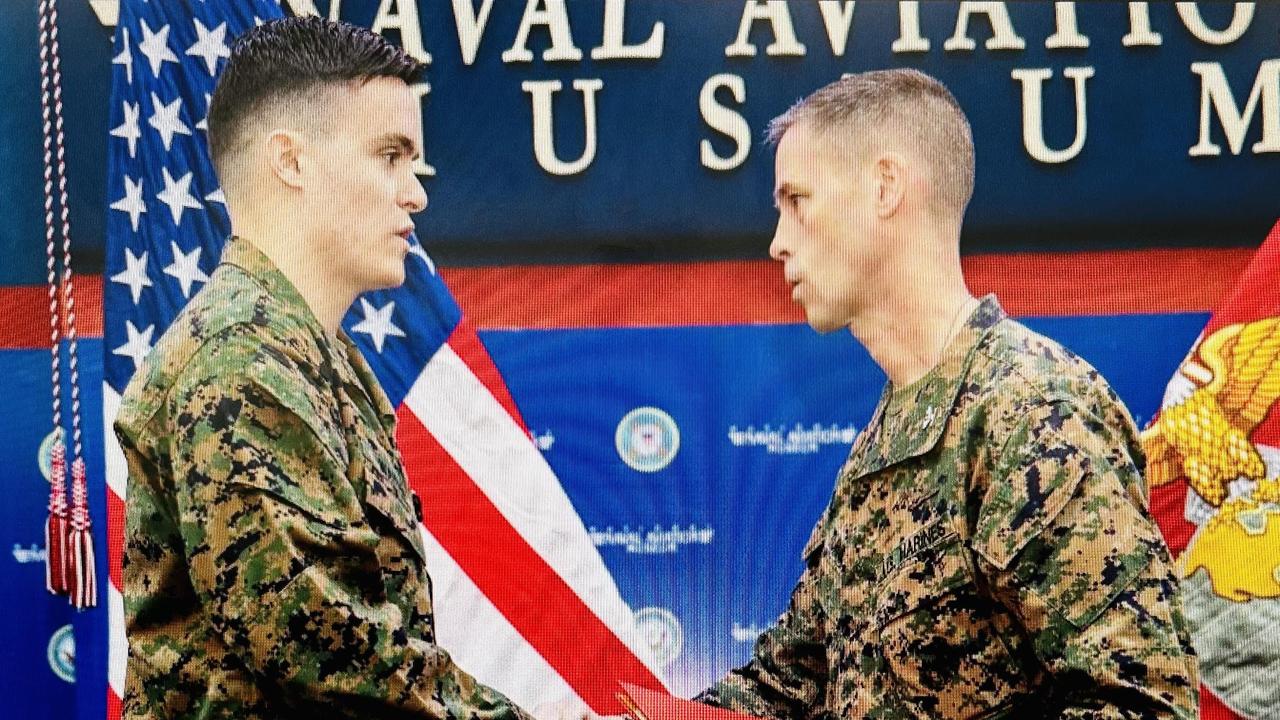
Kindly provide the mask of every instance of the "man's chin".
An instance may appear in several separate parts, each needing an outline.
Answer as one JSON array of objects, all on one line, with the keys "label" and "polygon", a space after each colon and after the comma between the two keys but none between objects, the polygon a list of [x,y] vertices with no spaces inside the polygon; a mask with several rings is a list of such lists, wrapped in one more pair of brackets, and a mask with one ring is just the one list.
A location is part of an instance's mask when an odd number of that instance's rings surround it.
[{"label": "man's chin", "polygon": [[823,317],[810,313],[806,313],[806,321],[812,329],[820,334],[827,334],[842,327],[838,324],[832,322],[829,318]]}]

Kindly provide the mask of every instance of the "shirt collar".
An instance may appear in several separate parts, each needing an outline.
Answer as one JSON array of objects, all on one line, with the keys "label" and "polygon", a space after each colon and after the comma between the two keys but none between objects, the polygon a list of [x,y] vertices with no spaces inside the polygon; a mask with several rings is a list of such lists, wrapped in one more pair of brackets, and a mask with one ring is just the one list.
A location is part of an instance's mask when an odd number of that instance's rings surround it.
[{"label": "shirt collar", "polygon": [[242,237],[232,236],[225,245],[221,258],[221,264],[234,266],[247,274],[266,291],[288,328],[310,336],[310,342],[286,344],[296,349],[299,344],[303,347],[303,357],[312,367],[321,368],[328,366],[338,381],[363,394],[378,414],[383,426],[394,433],[395,413],[359,349],[341,327],[333,334],[325,330],[299,291],[270,258],[250,241]]},{"label": "shirt collar", "polygon": [[916,382],[901,388],[886,385],[866,432],[869,436],[854,449],[851,466],[855,475],[861,476],[930,451],[941,438],[977,349],[996,324],[1007,317],[995,296],[989,294],[982,298],[967,320],[948,343],[938,364]]},{"label": "shirt collar", "polygon": [[323,335],[325,331],[297,288],[272,261],[269,257],[250,241],[239,236],[231,236],[224,248],[221,258],[221,264],[235,266],[253,278],[284,309]]}]

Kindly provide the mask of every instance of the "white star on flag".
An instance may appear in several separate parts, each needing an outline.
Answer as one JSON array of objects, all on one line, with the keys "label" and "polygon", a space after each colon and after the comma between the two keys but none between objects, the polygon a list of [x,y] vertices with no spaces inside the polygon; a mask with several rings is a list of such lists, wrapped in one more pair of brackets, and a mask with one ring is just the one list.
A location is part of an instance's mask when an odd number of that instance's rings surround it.
[{"label": "white star on flag", "polygon": [[112,59],[112,64],[125,66],[126,74],[127,84],[132,84],[132,55],[129,42],[129,32],[128,28],[122,28],[122,51]]},{"label": "white star on flag", "polygon": [[214,191],[206,195],[203,199],[213,202],[217,202],[225,206],[226,204],[226,199],[222,189],[219,188]]},{"label": "white star on flag", "polygon": [[179,119],[178,115],[181,109],[181,97],[175,98],[173,102],[167,105],[163,104],[156,94],[152,92],[153,115],[148,120],[149,124],[160,133],[165,150],[169,151],[174,134],[192,135],[190,129]]},{"label": "white star on flag", "polygon": [[423,247],[419,243],[415,242],[410,245],[409,253],[422,259],[433,276],[436,274],[436,266]]},{"label": "white star on flag", "polygon": [[142,289],[153,285],[146,273],[148,252],[143,251],[140,256],[134,256],[130,248],[125,248],[125,255],[126,269],[110,278],[114,282],[127,285],[131,292],[132,298],[135,305],[139,301]]},{"label": "white star on flag", "polygon": [[405,333],[391,321],[391,317],[395,307],[395,301],[390,301],[383,307],[377,310],[366,298],[361,298],[361,304],[364,315],[364,319],[352,327],[352,331],[367,334],[372,338],[377,352],[381,353],[387,336],[405,337]]},{"label": "white star on flag", "polygon": [[190,194],[189,190],[193,177],[193,172],[188,172],[175,182],[165,166],[162,170],[165,188],[155,196],[169,207],[175,226],[180,224],[181,217],[185,209],[202,209],[200,203]]},{"label": "white star on flag", "polygon": [[128,144],[130,158],[135,158],[137,141],[142,137],[138,122],[140,115],[140,106],[136,103],[127,102],[122,102],[124,122],[119,126],[110,130],[110,135],[125,139]]},{"label": "white star on flag", "polygon": [[194,282],[208,282],[210,278],[200,269],[198,265],[201,248],[197,247],[188,253],[183,253],[175,241],[171,241],[171,247],[175,262],[164,268],[164,273],[173,277],[179,281],[184,297],[189,299],[191,288]]},{"label": "white star on flag", "polygon": [[126,196],[110,204],[110,208],[128,213],[130,218],[133,231],[137,232],[140,215],[147,212],[143,197],[143,178],[139,179],[136,184],[126,175],[124,179]]},{"label": "white star on flag", "polygon": [[126,344],[112,350],[112,354],[130,357],[133,361],[136,372],[151,349],[150,341],[155,329],[155,324],[149,325],[140,333],[130,320],[126,320],[126,330],[128,337]]},{"label": "white star on flag", "polygon": [[170,26],[166,24],[157,32],[153,32],[143,18],[141,22],[141,27],[144,38],[139,44],[139,49],[148,59],[153,76],[158,77],[162,63],[167,61],[180,64],[179,60],[169,47],[167,43]]},{"label": "white star on flag", "polygon": [[200,57],[204,60],[210,75],[214,75],[218,59],[229,57],[230,51],[225,42],[227,24],[224,22],[211,31],[206,28],[199,20],[195,18],[194,22],[198,40],[186,51],[186,55]]},{"label": "white star on flag", "polygon": [[208,120],[209,106],[211,102],[211,96],[208,92],[204,94],[206,102],[206,108],[205,117],[200,120],[196,125],[197,128],[202,130],[208,133]]}]

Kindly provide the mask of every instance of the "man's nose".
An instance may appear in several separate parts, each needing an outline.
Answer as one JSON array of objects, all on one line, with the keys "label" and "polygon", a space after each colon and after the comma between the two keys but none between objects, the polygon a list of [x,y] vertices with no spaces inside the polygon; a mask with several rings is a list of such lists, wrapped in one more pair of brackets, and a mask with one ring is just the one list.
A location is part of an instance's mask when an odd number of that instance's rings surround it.
[{"label": "man's nose", "polygon": [[775,260],[782,261],[786,259],[790,253],[787,245],[783,237],[781,222],[775,228],[775,232],[769,246],[769,256]]},{"label": "man's nose", "polygon": [[428,204],[428,198],[425,189],[417,175],[410,173],[409,177],[408,186],[402,196],[401,205],[411,213],[416,213],[424,211]]}]

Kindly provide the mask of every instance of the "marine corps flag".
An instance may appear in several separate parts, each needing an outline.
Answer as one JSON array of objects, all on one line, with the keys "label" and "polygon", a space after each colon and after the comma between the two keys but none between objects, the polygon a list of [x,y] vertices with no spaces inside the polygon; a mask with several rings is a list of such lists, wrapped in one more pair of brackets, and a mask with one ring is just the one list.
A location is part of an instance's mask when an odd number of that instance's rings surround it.
[{"label": "marine corps flag", "polygon": [[1200,664],[1204,718],[1280,718],[1280,685],[1274,681],[1280,666],[1280,645],[1275,636],[1276,619],[1280,617],[1280,402],[1280,222],[1272,230],[1227,298],[1221,303],[1167,387],[1160,412],[1143,434],[1153,511],[1175,557]]}]

